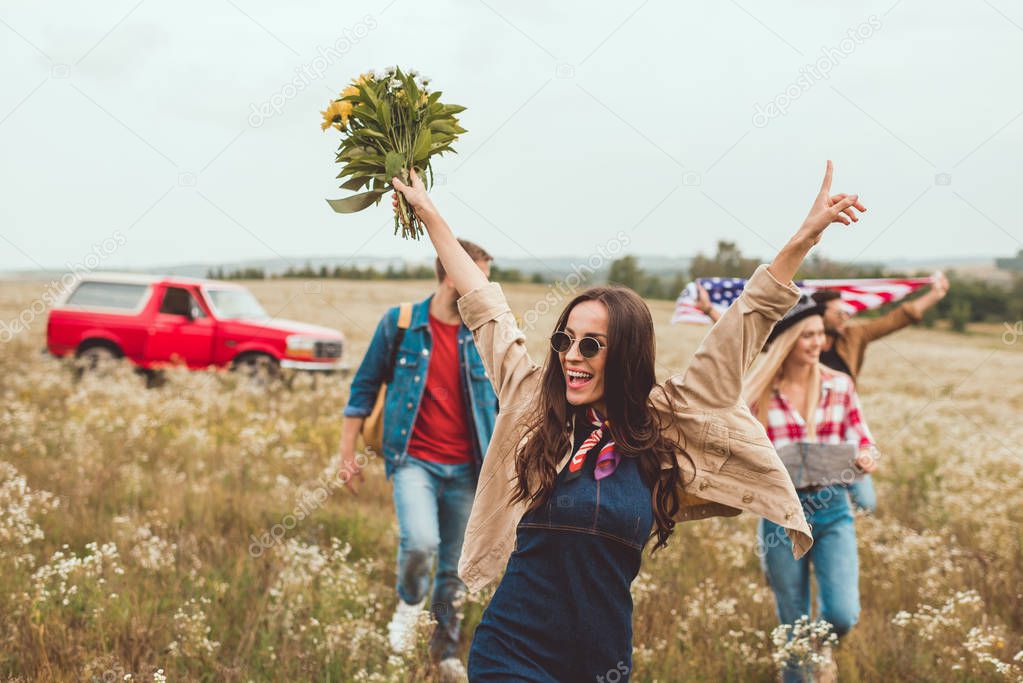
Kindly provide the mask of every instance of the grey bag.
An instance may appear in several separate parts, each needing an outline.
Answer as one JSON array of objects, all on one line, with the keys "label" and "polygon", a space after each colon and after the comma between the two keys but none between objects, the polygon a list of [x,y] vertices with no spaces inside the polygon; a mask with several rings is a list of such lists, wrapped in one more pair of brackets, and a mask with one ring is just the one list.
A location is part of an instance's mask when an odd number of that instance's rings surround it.
[{"label": "grey bag", "polygon": [[826,486],[838,484],[850,484],[863,477],[863,473],[854,463],[859,450],[856,444],[849,443],[835,444],[822,444],[806,442],[798,442],[779,447],[777,451],[790,476],[796,489],[812,486]]}]

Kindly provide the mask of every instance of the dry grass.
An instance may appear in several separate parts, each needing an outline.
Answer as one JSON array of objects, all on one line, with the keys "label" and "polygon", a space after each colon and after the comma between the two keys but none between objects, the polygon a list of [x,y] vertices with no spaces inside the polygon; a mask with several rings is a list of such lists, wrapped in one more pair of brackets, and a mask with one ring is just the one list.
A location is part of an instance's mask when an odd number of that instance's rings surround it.
[{"label": "dry grass", "polygon": [[[0,349],[0,676],[38,680],[160,680],[420,680],[428,676],[422,651],[407,660],[388,656],[383,630],[394,602],[395,518],[380,463],[371,463],[368,484],[357,499],[324,485],[338,441],[348,382],[337,378],[261,390],[223,373],[171,372],[164,387],[147,390],[130,370],[75,383],[67,366],[42,355],[44,319]],[[871,348],[861,384],[866,413],[887,457],[877,480],[881,509],[877,518],[860,518],[862,620],[837,653],[843,681],[1020,680],[1023,675],[1023,472],[1018,445],[1023,434],[1023,342],[1009,347],[990,326],[966,336],[926,330],[908,330]],[[635,588],[635,680],[773,680],[773,600],[761,577],[754,551],[755,519],[744,517],[684,524],[667,550],[647,560]],[[433,287],[429,282],[376,283],[320,281],[321,292],[301,282],[250,283],[271,314],[343,328],[350,339],[350,360],[359,361],[382,310],[401,299],[419,300]],[[662,376],[683,367],[706,329],[668,326],[670,303],[654,302]],[[9,321],[41,294],[40,284],[17,283],[0,288],[0,320]],[[544,286],[508,286],[512,306],[525,321],[547,292]],[[252,542],[290,514],[296,516],[283,541],[265,549]],[[541,353],[554,316],[547,312],[528,333],[534,353]],[[480,597],[466,606],[465,632],[470,635],[483,608]]]}]

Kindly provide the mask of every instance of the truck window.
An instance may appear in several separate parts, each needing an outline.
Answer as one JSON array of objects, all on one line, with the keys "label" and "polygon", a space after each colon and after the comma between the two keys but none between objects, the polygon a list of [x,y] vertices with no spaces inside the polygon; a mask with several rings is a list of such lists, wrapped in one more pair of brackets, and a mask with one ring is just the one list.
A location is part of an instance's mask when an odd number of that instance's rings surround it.
[{"label": "truck window", "polygon": [[190,316],[190,311],[195,310],[198,318],[207,317],[202,308],[188,290],[180,287],[167,287],[159,311],[161,313],[186,316]]},{"label": "truck window", "polygon": [[247,318],[263,320],[269,317],[256,298],[248,291],[244,289],[222,289],[212,288],[206,290],[214,312],[218,316],[225,319],[236,319]]},{"label": "truck window", "polygon": [[86,307],[99,307],[131,310],[137,308],[140,304],[148,286],[144,284],[120,283],[112,282],[86,281],[79,284],[67,301],[67,305]]}]

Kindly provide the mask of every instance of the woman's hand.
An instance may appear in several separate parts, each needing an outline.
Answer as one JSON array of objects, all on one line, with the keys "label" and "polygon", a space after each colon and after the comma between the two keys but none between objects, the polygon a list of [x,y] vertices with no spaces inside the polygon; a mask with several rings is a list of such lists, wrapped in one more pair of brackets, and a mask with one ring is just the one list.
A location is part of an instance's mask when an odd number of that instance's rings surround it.
[{"label": "woman's hand", "polygon": [[804,222],[796,233],[775,257],[768,269],[777,280],[784,284],[791,282],[809,249],[819,241],[823,232],[831,223],[838,222],[848,225],[859,220],[858,211],[863,212],[867,209],[859,202],[858,195],[837,194],[831,195],[833,168],[832,162],[828,160],[824,179],[820,190]]},{"label": "woman's hand", "polygon": [[860,450],[854,461],[855,466],[863,472],[869,474],[877,470],[877,462],[876,449],[869,447]]},{"label": "woman's hand", "polygon": [[[488,278],[458,242],[447,223],[440,215],[426,191],[425,187],[413,169],[410,174],[410,185],[405,184],[398,177],[392,178],[393,187],[404,195],[406,201],[426,227],[426,231],[436,250],[437,255],[460,295],[466,294],[489,283]],[[393,199],[397,203],[397,195]]]},{"label": "woman's hand", "polygon": [[716,322],[721,317],[721,313],[713,307],[708,293],[704,287],[696,280],[696,285],[698,293],[696,307],[706,315],[711,318],[712,322]]},{"label": "woman's hand", "polygon": [[831,223],[838,222],[848,226],[851,222],[858,222],[859,218],[856,212],[865,212],[866,208],[858,199],[858,195],[837,194],[830,195],[833,172],[833,163],[828,159],[824,179],[820,190],[797,236],[807,240],[812,246],[819,241],[822,233]]},{"label": "woman's hand", "polygon": [[708,314],[712,307],[709,296],[705,288],[696,280],[697,294],[697,306],[703,314]]},{"label": "woman's hand", "polygon": [[[404,183],[397,177],[392,178],[392,186],[403,194],[407,203],[413,209],[420,220],[426,221],[426,216],[431,213],[436,213],[436,209],[429,196],[422,181],[413,168],[410,173],[411,186]],[[395,192],[392,204],[397,205],[397,195]]]}]

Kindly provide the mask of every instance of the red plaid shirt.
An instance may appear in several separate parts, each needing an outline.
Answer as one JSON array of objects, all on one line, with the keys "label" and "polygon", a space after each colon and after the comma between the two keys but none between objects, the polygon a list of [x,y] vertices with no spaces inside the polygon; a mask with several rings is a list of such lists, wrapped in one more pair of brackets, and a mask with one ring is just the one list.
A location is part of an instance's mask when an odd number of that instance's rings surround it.
[{"label": "red plaid shirt", "polygon": [[[795,442],[811,442],[825,444],[855,443],[861,448],[876,445],[862,414],[859,400],[852,379],[846,374],[821,366],[821,394],[816,411],[816,434],[811,437],[806,436],[806,425],[802,416],[789,403],[775,385],[768,408],[766,432],[776,448]],[[756,411],[756,405],[751,410]]]}]

